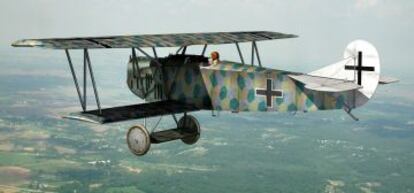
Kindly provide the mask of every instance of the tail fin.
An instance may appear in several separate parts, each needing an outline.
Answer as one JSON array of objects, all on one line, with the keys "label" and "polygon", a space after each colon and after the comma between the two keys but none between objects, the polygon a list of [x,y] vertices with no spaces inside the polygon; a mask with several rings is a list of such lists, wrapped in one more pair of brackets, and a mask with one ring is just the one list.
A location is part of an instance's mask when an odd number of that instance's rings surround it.
[{"label": "tail fin", "polygon": [[[378,53],[376,49],[373,45],[366,41],[362,40],[356,40],[347,45],[344,54],[344,59],[338,62],[315,71],[311,72],[310,75],[317,76],[347,80],[352,81],[362,87],[357,91],[365,97],[359,98],[361,99],[356,106],[359,106],[368,101],[373,95],[379,83],[380,77],[380,61]],[[361,98],[366,98],[366,100]]]}]

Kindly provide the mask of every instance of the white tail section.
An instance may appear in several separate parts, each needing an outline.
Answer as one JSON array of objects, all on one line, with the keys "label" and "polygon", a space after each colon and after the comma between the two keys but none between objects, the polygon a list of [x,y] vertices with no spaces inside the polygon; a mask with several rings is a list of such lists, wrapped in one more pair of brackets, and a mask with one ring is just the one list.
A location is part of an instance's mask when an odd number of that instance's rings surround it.
[{"label": "white tail section", "polygon": [[375,91],[378,85],[380,77],[380,62],[378,53],[376,49],[373,45],[366,41],[362,40],[355,40],[348,45],[344,53],[344,59],[338,62],[317,70],[310,73],[309,74],[314,76],[318,76],[346,80],[355,82],[355,84],[359,84],[361,87],[358,91],[367,98],[371,98]]}]

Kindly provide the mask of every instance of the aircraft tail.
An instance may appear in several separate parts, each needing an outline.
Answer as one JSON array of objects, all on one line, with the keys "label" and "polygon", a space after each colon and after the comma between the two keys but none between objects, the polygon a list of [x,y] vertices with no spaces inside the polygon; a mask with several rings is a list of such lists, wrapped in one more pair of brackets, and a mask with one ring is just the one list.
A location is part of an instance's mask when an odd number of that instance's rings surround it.
[{"label": "aircraft tail", "polygon": [[340,79],[350,81],[361,86],[357,91],[358,93],[356,102],[353,106],[355,107],[360,106],[367,102],[373,95],[377,87],[380,82],[380,61],[378,53],[376,49],[373,45],[366,41],[362,40],[356,40],[347,45],[344,54],[344,59],[338,62],[317,70],[308,74],[310,75],[331,78]]}]

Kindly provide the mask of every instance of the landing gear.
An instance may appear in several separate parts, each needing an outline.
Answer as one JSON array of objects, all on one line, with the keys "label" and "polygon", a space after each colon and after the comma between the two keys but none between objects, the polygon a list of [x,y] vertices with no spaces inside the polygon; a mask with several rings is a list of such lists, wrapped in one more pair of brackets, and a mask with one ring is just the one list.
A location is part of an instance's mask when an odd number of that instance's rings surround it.
[{"label": "landing gear", "polygon": [[141,156],[147,153],[149,149],[151,144],[149,132],[148,131],[144,126],[140,125],[138,125],[131,127],[128,131],[126,140],[129,148],[132,153],[138,156]]},{"label": "landing gear", "polygon": [[148,131],[145,127],[141,125],[137,125],[130,128],[127,133],[126,140],[129,148],[132,153],[138,156],[145,155],[148,151],[152,143],[157,144],[175,140],[179,139],[186,144],[191,145],[196,143],[200,137],[200,127],[199,123],[196,118],[190,115],[184,115],[177,123],[177,128],[150,133]]},{"label": "landing gear", "polygon": [[196,118],[190,115],[186,115],[181,118],[178,123],[178,127],[182,133],[187,133],[188,135],[180,139],[184,142],[184,143],[190,145],[195,144],[198,140],[200,136],[200,127],[199,123]]}]

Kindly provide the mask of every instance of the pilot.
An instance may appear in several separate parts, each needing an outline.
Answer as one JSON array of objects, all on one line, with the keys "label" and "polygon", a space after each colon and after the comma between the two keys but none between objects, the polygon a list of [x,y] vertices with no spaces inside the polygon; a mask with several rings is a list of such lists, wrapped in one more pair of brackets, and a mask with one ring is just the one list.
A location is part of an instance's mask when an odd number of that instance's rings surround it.
[{"label": "pilot", "polygon": [[220,57],[219,52],[215,51],[211,52],[211,60],[210,65],[214,66],[219,64],[220,62]]}]

